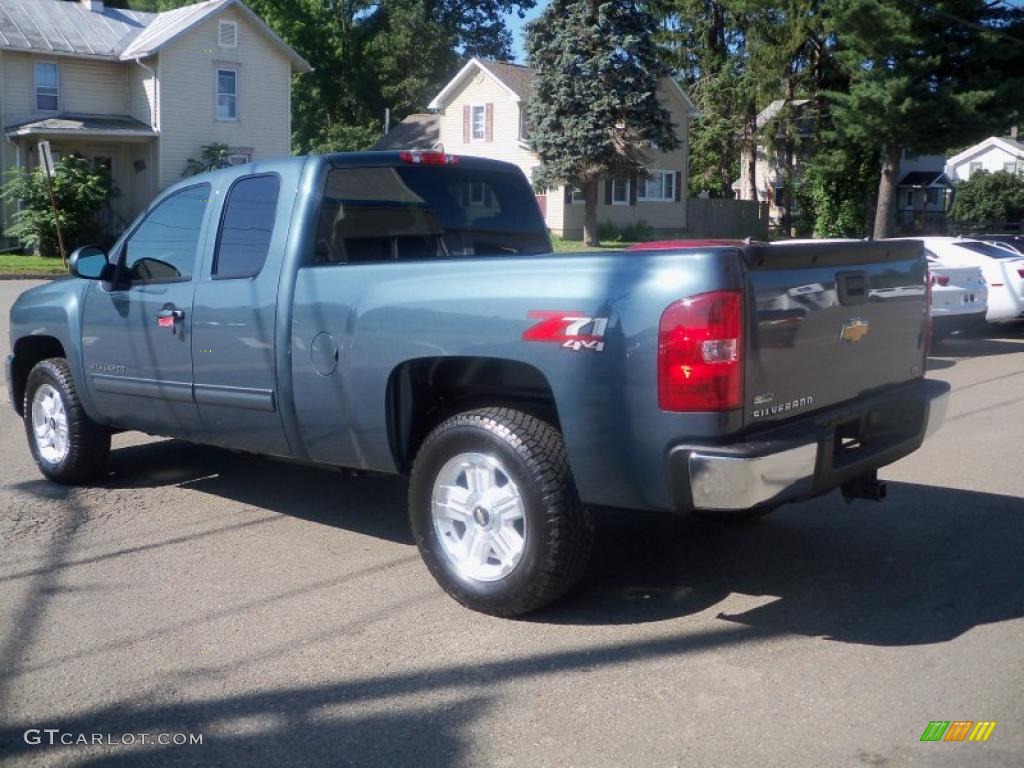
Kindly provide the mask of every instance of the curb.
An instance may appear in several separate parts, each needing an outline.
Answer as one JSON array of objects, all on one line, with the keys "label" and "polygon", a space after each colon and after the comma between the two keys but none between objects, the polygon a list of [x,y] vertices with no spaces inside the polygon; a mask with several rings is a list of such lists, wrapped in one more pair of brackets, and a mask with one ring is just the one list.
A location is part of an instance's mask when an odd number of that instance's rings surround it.
[{"label": "curb", "polygon": [[11,280],[50,280],[67,276],[66,274],[56,273],[0,273],[0,281]]}]

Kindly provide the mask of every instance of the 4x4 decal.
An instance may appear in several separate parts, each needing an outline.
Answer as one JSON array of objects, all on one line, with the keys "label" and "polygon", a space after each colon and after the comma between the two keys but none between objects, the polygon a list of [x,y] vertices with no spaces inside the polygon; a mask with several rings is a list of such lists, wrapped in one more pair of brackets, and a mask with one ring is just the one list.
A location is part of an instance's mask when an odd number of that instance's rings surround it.
[{"label": "4x4 decal", "polygon": [[608,318],[588,316],[583,312],[569,311],[530,310],[527,318],[539,320],[522,334],[522,341],[557,343],[565,349],[576,351],[588,350],[602,353],[604,346],[604,338],[608,323]]}]

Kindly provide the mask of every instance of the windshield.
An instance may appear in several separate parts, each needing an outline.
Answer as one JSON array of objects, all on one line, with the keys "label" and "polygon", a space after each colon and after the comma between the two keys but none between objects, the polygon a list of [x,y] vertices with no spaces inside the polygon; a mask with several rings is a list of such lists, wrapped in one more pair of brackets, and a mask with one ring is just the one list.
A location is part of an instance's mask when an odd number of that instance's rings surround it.
[{"label": "windshield", "polygon": [[318,226],[315,256],[316,263],[360,263],[384,261],[545,254],[552,249],[533,191],[520,173],[500,170],[408,165],[392,167],[360,167],[335,169],[328,176]]},{"label": "windshield", "polygon": [[1007,248],[986,243],[976,242],[960,242],[953,244],[957,247],[961,248],[993,258],[999,259],[1010,258],[1020,258],[1020,254]]}]

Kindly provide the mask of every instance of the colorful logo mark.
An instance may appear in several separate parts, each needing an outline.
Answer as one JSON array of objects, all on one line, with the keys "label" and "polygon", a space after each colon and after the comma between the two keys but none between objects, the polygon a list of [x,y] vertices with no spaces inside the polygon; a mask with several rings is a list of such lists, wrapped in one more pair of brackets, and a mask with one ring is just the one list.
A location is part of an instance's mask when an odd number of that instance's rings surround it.
[{"label": "colorful logo mark", "polygon": [[921,737],[920,741],[976,741],[983,742],[988,740],[996,725],[997,721],[930,721]]}]

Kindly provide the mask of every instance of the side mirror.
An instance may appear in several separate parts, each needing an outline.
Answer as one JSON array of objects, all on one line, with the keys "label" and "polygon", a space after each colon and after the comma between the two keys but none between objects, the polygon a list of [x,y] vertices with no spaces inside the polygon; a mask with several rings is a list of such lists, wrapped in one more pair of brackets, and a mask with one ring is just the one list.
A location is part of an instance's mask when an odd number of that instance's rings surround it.
[{"label": "side mirror", "polygon": [[74,251],[71,255],[69,261],[69,269],[71,274],[80,278],[92,280],[99,280],[106,279],[110,271],[110,267],[106,252],[95,246],[84,246]]}]

